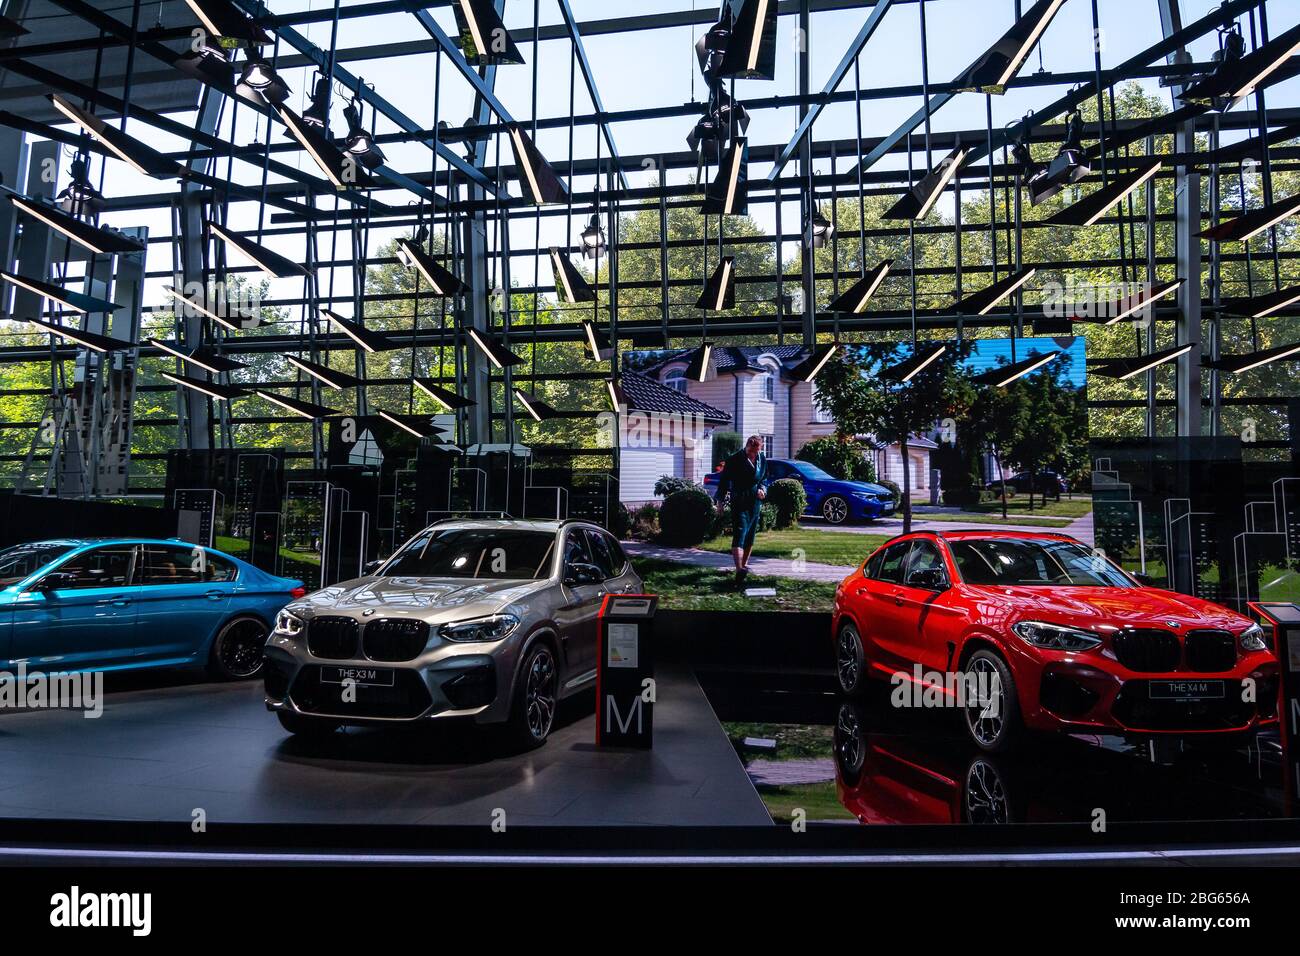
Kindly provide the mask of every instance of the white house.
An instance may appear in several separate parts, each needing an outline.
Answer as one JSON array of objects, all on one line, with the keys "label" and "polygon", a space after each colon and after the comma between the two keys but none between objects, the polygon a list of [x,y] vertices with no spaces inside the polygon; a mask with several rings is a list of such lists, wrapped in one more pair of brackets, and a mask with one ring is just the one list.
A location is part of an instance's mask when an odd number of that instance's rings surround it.
[{"label": "white house", "polygon": [[[718,429],[762,436],[769,458],[792,458],[807,441],[835,434],[834,422],[816,404],[816,383],[803,382],[791,373],[809,354],[805,347],[794,345],[758,347],[714,347],[711,357],[712,375],[703,383],[685,374],[695,350],[677,353],[639,372],[626,371],[621,379],[630,413],[663,414],[684,413],[694,415],[686,437],[695,439],[691,447],[653,446],[621,440],[621,498],[627,503],[652,501],[654,482],[665,473],[699,482],[712,465],[712,434]],[[909,443],[912,495],[925,498],[930,495],[930,452],[938,446],[928,439],[916,435]],[[902,483],[902,454],[898,444],[878,448],[868,435],[862,438],[876,449],[872,454],[878,477]]]}]

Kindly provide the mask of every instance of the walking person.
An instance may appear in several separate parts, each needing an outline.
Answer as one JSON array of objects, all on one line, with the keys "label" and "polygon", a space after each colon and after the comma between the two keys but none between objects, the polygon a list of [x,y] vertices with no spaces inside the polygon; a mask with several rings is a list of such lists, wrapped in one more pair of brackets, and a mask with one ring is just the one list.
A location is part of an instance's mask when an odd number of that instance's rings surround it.
[{"label": "walking person", "polygon": [[754,544],[760,518],[762,503],[766,496],[764,484],[767,472],[767,460],[762,450],[763,442],[759,436],[751,436],[746,440],[744,448],[727,458],[720,475],[716,500],[720,512],[724,506],[729,493],[731,498],[733,530],[732,547],[736,583],[743,582],[748,574],[748,564]]}]

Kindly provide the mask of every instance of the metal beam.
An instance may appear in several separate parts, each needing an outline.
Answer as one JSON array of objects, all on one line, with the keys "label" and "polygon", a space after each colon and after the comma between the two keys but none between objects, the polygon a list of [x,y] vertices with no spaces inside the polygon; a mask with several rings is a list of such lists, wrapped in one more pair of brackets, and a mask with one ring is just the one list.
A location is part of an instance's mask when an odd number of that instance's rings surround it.
[{"label": "metal beam", "polygon": [[[878,0],[864,24],[824,86],[821,96],[828,97],[834,93],[873,34],[894,0]],[[769,182],[774,182],[794,155],[803,139],[808,133],[827,103],[823,101],[814,104],[804,117],[788,143],[781,151],[768,178]]]},{"label": "metal beam", "polygon": [[[623,171],[619,152],[613,137],[610,125],[603,119],[605,110],[585,48],[580,30],[570,6],[569,0],[557,0],[563,18],[570,33],[579,66],[588,90],[593,105],[599,117],[602,131],[621,184],[624,189],[629,188],[629,184]],[[883,0],[886,5],[893,0]]]},{"label": "metal beam", "polygon": [[513,123],[513,117],[496,96],[492,87],[474,68],[465,58],[462,51],[447,35],[429,13],[425,10],[416,10],[414,16],[449,58],[452,64],[470,84],[478,98],[487,104],[503,123]]}]

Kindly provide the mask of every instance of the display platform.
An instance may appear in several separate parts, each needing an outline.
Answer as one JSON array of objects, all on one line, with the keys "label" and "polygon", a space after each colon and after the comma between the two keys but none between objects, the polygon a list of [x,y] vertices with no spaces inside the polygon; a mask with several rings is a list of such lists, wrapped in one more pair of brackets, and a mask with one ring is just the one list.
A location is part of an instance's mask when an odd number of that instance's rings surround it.
[{"label": "display platform", "polygon": [[384,732],[351,728],[320,744],[289,737],[265,708],[260,683],[208,684],[175,672],[110,679],[103,716],[92,720],[70,711],[37,711],[8,714],[0,723],[0,818],[190,822],[201,808],[208,824],[386,824],[489,827],[504,813],[505,826],[683,825],[688,826],[770,825],[770,819],[690,670],[668,663],[658,673],[654,750],[596,749],[593,694],[576,698],[561,708],[556,729],[543,747],[527,753],[505,753],[470,726]]}]

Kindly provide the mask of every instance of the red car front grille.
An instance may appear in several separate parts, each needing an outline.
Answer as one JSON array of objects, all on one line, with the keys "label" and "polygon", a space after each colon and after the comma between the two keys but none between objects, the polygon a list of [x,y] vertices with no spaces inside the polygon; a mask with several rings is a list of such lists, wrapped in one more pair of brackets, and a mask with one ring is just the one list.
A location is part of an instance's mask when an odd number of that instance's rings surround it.
[{"label": "red car front grille", "polygon": [[1113,636],[1111,643],[1118,661],[1129,670],[1140,673],[1163,673],[1177,670],[1181,659],[1181,645],[1177,636],[1171,632],[1153,629],[1134,629],[1119,632]]}]

